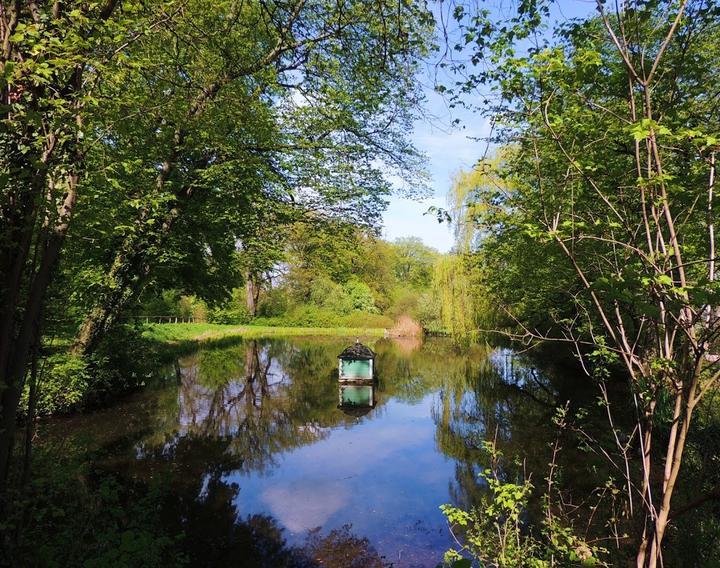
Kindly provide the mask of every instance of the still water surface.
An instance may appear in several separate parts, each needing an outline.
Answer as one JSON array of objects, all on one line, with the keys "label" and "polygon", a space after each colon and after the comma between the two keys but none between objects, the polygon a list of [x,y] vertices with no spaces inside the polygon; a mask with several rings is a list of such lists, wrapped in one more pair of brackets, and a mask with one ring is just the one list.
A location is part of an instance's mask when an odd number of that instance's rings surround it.
[{"label": "still water surface", "polygon": [[337,378],[337,355],[352,339],[300,338],[243,341],[231,347],[202,350],[180,359],[166,371],[167,379],[160,387],[149,388],[110,409],[54,423],[54,436],[85,436],[94,446],[92,457],[97,467],[142,482],[160,479],[171,486],[177,501],[164,512],[169,521],[195,537],[196,547],[188,553],[197,563],[241,565],[245,546],[271,566],[278,547],[342,547],[354,560],[348,566],[434,567],[454,542],[438,506],[445,502],[470,507],[485,490],[477,474],[487,464],[480,443],[495,437],[507,455],[524,457],[526,469],[542,471],[553,432],[550,418],[569,379],[507,349],[478,346],[459,354],[448,340],[366,340],[377,353],[373,409],[339,407],[342,396]]}]

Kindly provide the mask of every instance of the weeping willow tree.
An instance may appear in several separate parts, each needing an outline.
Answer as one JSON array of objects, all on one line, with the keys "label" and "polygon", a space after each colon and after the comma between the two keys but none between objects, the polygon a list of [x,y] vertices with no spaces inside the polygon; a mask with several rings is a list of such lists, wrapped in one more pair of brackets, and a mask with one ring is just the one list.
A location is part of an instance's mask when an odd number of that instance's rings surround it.
[{"label": "weeping willow tree", "polygon": [[440,315],[443,326],[455,340],[466,342],[472,341],[476,336],[476,316],[477,312],[473,294],[473,286],[469,272],[463,257],[451,254],[441,257],[436,264],[433,282],[433,287],[440,301]]},{"label": "weeping willow tree", "polygon": [[460,254],[467,254],[479,250],[484,234],[477,219],[486,218],[493,201],[492,196],[496,194],[506,195],[508,191],[507,179],[503,179],[499,174],[500,167],[511,154],[511,148],[501,148],[493,156],[478,161],[472,169],[468,171],[461,170],[455,173],[448,196],[448,203],[450,220],[453,225],[456,251]]},{"label": "weeping willow tree", "polygon": [[440,259],[436,265],[434,279],[434,288],[440,301],[442,326],[457,340],[463,342],[475,342],[479,337],[482,329],[496,329],[497,317],[491,301],[488,287],[485,281],[484,259],[481,244],[485,236],[477,219],[486,218],[489,209],[493,206],[493,195],[507,192],[506,181],[498,175],[499,165],[505,160],[509,150],[500,150],[491,158],[481,160],[469,171],[459,171],[454,175],[448,197],[449,217],[454,229],[455,252]]}]

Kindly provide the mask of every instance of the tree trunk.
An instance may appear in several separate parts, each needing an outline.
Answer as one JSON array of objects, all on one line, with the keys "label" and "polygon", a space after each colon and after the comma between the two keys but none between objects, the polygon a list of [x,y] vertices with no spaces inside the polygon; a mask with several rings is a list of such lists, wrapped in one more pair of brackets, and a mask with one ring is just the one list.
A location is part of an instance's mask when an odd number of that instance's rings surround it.
[{"label": "tree trunk", "polygon": [[249,272],[246,281],[246,304],[249,314],[254,318],[257,314],[257,307],[259,298],[260,288],[257,275],[251,272]]},{"label": "tree trunk", "polygon": [[40,319],[47,291],[66,236],[76,199],[77,175],[73,174],[68,179],[68,187],[60,209],[57,223],[49,235],[37,270],[32,276],[29,293],[22,320],[12,344],[12,357],[0,370],[0,384],[3,388],[0,398],[1,406],[0,413],[0,515],[4,512],[3,508],[6,503],[7,480],[11,461],[15,434],[17,409],[24,384],[24,380],[36,331],[39,327]]},{"label": "tree trunk", "polygon": [[110,284],[109,289],[98,304],[90,312],[81,325],[73,346],[73,353],[82,356],[89,355],[96,349],[101,338],[116,322],[119,316],[131,301],[136,297],[150,272],[149,261],[142,252],[135,253],[119,252],[116,257],[109,275]]},{"label": "tree trunk", "polygon": [[35,432],[35,427],[36,411],[38,392],[38,364],[40,348],[40,334],[38,331],[33,348],[31,363],[27,414],[26,418],[24,458],[22,477],[22,483],[23,487],[27,485],[30,479],[31,464],[32,456],[32,444]]},{"label": "tree trunk", "polygon": [[245,371],[247,383],[254,383],[258,370],[259,364],[259,358],[258,345],[257,341],[253,340],[246,346],[245,357]]}]

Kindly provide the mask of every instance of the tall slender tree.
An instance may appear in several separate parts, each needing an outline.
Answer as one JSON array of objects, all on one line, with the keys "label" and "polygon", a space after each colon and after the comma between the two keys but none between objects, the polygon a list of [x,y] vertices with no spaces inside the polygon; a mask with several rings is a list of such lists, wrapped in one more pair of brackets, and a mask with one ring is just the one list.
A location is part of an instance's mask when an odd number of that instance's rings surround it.
[{"label": "tall slender tree", "polygon": [[97,105],[92,93],[103,74],[124,48],[172,17],[176,7],[171,3],[147,8],[140,2],[109,0],[105,2],[25,2],[17,0],[0,2],[0,224],[0,442],[0,507],[2,506],[15,426],[15,415],[32,347],[50,282],[64,244],[82,180],[87,143],[85,114]]}]

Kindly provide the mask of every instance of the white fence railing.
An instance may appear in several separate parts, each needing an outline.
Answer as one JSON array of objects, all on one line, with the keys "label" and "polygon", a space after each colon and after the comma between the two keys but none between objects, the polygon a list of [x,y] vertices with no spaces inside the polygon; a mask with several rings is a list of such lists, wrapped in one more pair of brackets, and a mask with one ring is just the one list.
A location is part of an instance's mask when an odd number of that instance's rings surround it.
[{"label": "white fence railing", "polygon": [[123,319],[131,321],[137,321],[147,323],[198,323],[202,321],[200,319],[192,316],[187,317],[179,316],[172,316],[162,315],[158,316],[154,315],[136,315],[132,316],[125,316]]}]

